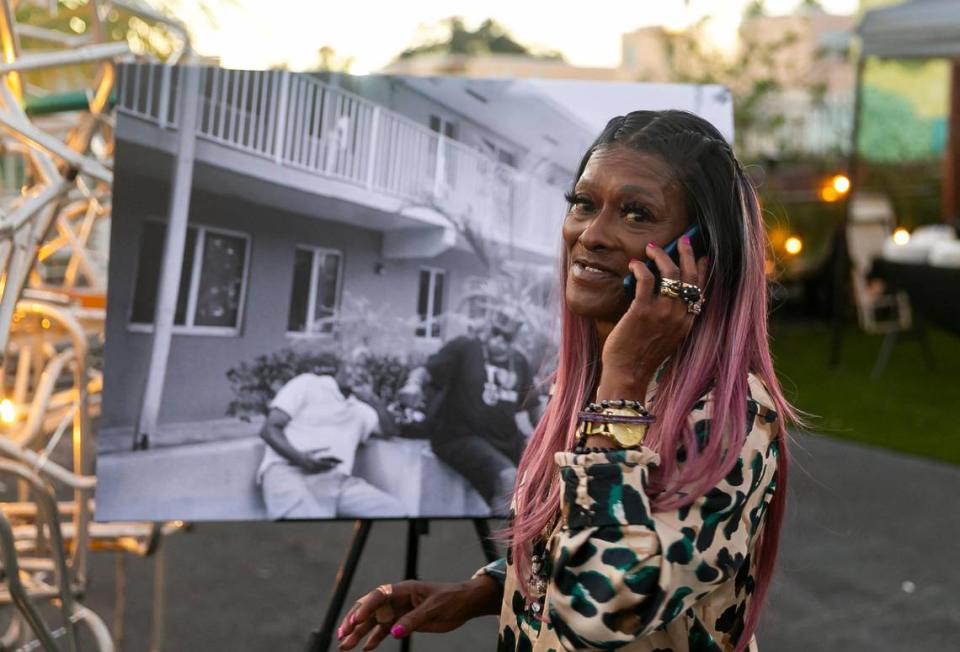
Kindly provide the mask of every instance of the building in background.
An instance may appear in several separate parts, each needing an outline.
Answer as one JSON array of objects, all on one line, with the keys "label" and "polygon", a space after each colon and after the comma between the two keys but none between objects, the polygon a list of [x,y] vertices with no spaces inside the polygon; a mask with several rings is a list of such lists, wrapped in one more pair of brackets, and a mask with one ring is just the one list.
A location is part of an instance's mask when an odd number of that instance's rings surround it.
[{"label": "building in background", "polygon": [[484,53],[475,55],[455,54],[430,54],[395,60],[383,69],[383,73],[406,75],[459,75],[477,78],[530,78],[608,81],[630,81],[635,80],[628,69],[621,67],[613,68],[576,66],[560,59],[547,59],[515,54]]},{"label": "building in background", "polygon": [[[747,158],[776,157],[785,150],[798,155],[829,155],[846,152],[850,141],[855,70],[848,54],[857,18],[851,15],[833,15],[815,7],[801,7],[792,14],[783,16],[754,15],[745,17],[738,30],[740,43],[778,44],[772,63],[757,61],[743,75],[771,79],[786,89],[765,102],[764,111],[784,118],[773,132],[764,126],[753,133],[743,134]],[[648,26],[623,34],[621,40],[621,63],[617,68],[578,67],[557,58],[545,58],[532,55],[495,53],[456,54],[433,51],[397,59],[382,70],[388,73],[419,75],[464,75],[476,77],[567,79],[671,83],[696,81],[688,78],[707,71],[689,70],[690,62],[698,57],[685,57],[683,52],[670,53],[677,43],[676,33],[662,26]],[[682,68],[686,76],[679,79],[678,68]],[[705,43],[697,43],[698,47],[711,47]],[[675,66],[674,57],[683,61]]]},{"label": "building in background", "polygon": [[[748,158],[775,157],[785,150],[802,155],[819,155],[846,151],[850,140],[855,78],[855,66],[848,54],[857,18],[850,15],[832,15],[818,8],[804,7],[789,15],[779,16],[758,15],[745,17],[738,30],[739,39],[727,56],[742,57],[744,77],[768,80],[781,86],[784,90],[765,99],[764,112],[782,116],[782,123],[774,130],[762,129],[744,135],[745,154]],[[662,26],[639,28],[622,36],[622,67],[628,77],[643,81],[676,81],[678,67],[687,75],[697,76],[709,72],[689,68],[703,57],[686,57],[682,48],[686,43]],[[769,61],[761,56],[748,61],[735,48],[772,46],[776,45]],[[682,50],[671,53],[679,45]]]}]

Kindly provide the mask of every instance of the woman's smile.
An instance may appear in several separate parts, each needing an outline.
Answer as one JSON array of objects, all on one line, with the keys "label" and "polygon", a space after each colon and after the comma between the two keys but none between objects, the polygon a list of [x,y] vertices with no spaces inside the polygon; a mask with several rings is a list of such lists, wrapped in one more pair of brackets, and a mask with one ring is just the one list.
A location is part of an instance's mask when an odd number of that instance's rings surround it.
[{"label": "woman's smile", "polygon": [[619,281],[622,277],[610,271],[589,265],[575,260],[571,266],[571,273],[573,280],[592,285],[608,283],[613,280]]}]

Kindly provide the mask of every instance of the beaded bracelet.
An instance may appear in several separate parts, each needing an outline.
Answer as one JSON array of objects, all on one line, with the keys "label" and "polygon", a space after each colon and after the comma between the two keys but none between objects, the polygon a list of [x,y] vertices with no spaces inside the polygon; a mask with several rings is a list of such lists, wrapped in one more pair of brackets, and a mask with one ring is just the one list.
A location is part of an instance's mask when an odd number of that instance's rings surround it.
[{"label": "beaded bracelet", "polygon": [[606,409],[613,408],[628,408],[636,410],[645,415],[649,413],[644,405],[638,401],[622,399],[612,400],[605,399],[598,402],[588,404],[585,411],[599,413]]},{"label": "beaded bracelet", "polygon": [[608,414],[603,413],[599,414],[589,411],[582,411],[578,413],[578,419],[583,422],[600,423],[648,424],[654,423],[657,419],[651,415],[635,415],[637,416]]}]

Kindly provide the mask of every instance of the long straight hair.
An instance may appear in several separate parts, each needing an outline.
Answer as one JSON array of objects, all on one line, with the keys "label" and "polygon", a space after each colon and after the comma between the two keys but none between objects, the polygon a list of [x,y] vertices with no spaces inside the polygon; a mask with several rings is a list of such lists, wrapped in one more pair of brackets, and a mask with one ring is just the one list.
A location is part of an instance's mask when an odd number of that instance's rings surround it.
[{"label": "long straight hair", "polygon": [[[721,134],[705,120],[684,111],[638,111],[612,119],[582,159],[575,177],[578,181],[592,154],[601,148],[626,147],[657,156],[669,165],[682,189],[689,221],[698,223],[709,239],[710,268],[704,290],[706,302],[690,333],[663,370],[651,408],[658,420],[650,428],[644,444],[660,454],[661,464],[652,470],[649,491],[653,511],[669,511],[694,502],[730,473],[744,445],[747,434],[748,373],[754,372],[765,384],[780,419],[774,422],[779,449],[775,491],[752,560],[756,572],[754,592],[736,650],[745,649],[756,627],[775,564],[787,490],[787,422],[800,423],[799,415],[784,397],[775,374],[768,345],[766,276],[765,271],[766,237],[757,195]],[[565,303],[567,255],[565,246],[561,260],[559,293],[561,333],[556,369],[552,376],[555,392],[533,433],[518,468],[519,481],[514,491],[514,519],[505,533],[510,542],[510,553],[520,578],[528,577],[533,545],[553,519],[560,502],[560,482],[553,454],[571,449],[576,435],[577,413],[587,401],[599,380],[599,339],[593,321],[573,313]],[[699,444],[687,421],[695,403],[708,391],[712,391],[711,435],[705,445]],[[686,453],[685,463],[677,464],[677,451],[682,446]],[[528,594],[526,582],[521,579],[521,590]]]}]

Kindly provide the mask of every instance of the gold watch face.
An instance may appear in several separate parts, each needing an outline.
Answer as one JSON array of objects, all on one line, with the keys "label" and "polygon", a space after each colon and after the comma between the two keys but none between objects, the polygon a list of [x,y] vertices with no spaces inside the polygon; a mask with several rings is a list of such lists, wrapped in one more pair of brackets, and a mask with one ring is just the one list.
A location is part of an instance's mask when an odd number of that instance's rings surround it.
[{"label": "gold watch face", "polygon": [[597,435],[602,435],[611,438],[622,448],[635,447],[639,446],[642,442],[645,436],[647,424],[633,424],[611,423],[607,422],[597,423],[584,422],[581,426],[581,431],[584,436]]},{"label": "gold watch face", "polygon": [[621,447],[627,448],[639,446],[643,441],[647,428],[646,424],[618,424],[609,424],[609,436],[613,438]]}]

